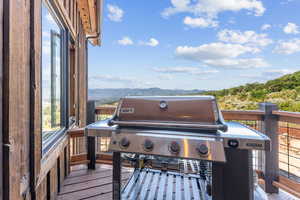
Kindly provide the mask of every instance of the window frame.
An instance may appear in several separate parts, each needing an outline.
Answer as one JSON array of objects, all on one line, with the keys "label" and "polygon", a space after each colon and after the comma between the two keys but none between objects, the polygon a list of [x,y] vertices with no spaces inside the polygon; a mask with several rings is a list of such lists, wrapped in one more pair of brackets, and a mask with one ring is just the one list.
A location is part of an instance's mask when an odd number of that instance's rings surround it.
[{"label": "window frame", "polygon": [[[69,85],[68,74],[69,73],[68,66],[69,62],[68,43],[70,37],[70,33],[63,22],[62,17],[57,13],[59,13],[56,7],[52,3],[47,0],[43,0],[41,3],[41,11],[45,7],[53,18],[60,29],[61,36],[60,47],[61,53],[60,51],[61,56],[60,63],[61,61],[60,74],[60,103],[61,111],[60,109],[61,124],[61,128],[58,130],[53,132],[50,137],[43,141],[43,124],[41,120],[41,156],[44,157],[50,150],[66,133],[69,127],[68,118],[68,106],[69,101],[68,92],[68,83]],[[41,80],[41,92],[40,101],[43,102],[43,79],[42,72],[43,74],[42,64],[43,60],[41,56],[41,68],[40,72]],[[43,105],[41,102],[40,106],[41,110],[40,115],[41,119],[43,119]],[[43,22],[43,17],[41,14],[41,22]],[[43,38],[41,38],[41,46],[42,44]],[[41,26],[41,35],[43,31]]]}]

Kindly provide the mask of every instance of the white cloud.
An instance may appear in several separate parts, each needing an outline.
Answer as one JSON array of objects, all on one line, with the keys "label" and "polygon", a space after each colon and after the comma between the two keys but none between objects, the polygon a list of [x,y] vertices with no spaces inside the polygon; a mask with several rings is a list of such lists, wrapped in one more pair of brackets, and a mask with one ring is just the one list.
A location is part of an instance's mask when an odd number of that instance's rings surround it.
[{"label": "white cloud", "polygon": [[173,79],[173,75],[171,74],[165,73],[167,74],[159,74],[158,78],[161,80],[172,80]]},{"label": "white cloud", "polygon": [[194,75],[207,74],[217,73],[220,71],[214,70],[200,70],[199,68],[195,67],[154,67],[153,70],[160,73],[172,74],[179,73],[190,74]]},{"label": "white cloud", "polygon": [[297,70],[285,69],[276,69],[272,70],[268,70],[262,73],[263,76],[265,77],[269,77],[271,78],[283,76],[289,74],[293,73]]},{"label": "white cloud", "polygon": [[268,67],[269,65],[266,61],[261,58],[256,58],[238,59],[230,59],[225,58],[225,59],[206,60],[205,59],[204,63],[209,66],[226,68],[235,69],[244,69],[255,68]]},{"label": "white cloud", "polygon": [[134,77],[123,76],[109,75],[94,75],[89,77],[89,83],[91,88],[99,88],[99,86],[103,88],[118,87],[140,88],[149,87],[153,87],[154,85],[154,83],[149,81],[141,80]]},{"label": "white cloud", "polygon": [[284,0],[279,3],[283,5],[284,5],[288,4],[292,2],[294,2],[294,0]]},{"label": "white cloud", "polygon": [[232,30],[224,29],[218,33],[218,39],[221,41],[225,42],[229,42],[241,44],[245,44],[257,46],[266,46],[272,43],[273,41],[270,39],[269,39],[267,34],[259,34],[255,32],[250,30],[242,32],[237,30]]},{"label": "white cloud", "polygon": [[297,34],[299,33],[299,29],[298,25],[294,24],[295,23],[288,23],[283,29],[283,31],[287,34]]},{"label": "white cloud", "polygon": [[119,45],[128,46],[128,45],[132,45],[135,43],[131,40],[132,39],[126,36],[121,39],[117,41]]},{"label": "white cloud", "polygon": [[42,34],[43,37],[45,37],[49,38],[50,37],[50,33],[46,31],[43,31]]},{"label": "white cloud", "polygon": [[45,55],[50,55],[51,51],[51,45],[50,40],[43,40],[42,45],[42,53]]},{"label": "white cloud", "polygon": [[143,45],[154,47],[159,45],[159,41],[158,40],[154,38],[150,38],[148,42],[141,41],[140,44]]},{"label": "white cloud", "polygon": [[281,54],[285,54],[287,55],[295,53],[300,51],[300,38],[296,38],[286,41],[279,41],[278,45],[277,45],[273,51],[275,53]]},{"label": "white cloud", "polygon": [[55,24],[56,26],[56,23],[54,19],[50,13],[49,12],[46,16],[47,21],[51,24]]},{"label": "white cloud", "polygon": [[157,68],[153,68],[154,71],[164,73],[190,73],[198,70],[198,68],[196,67],[161,67]]},{"label": "white cloud", "polygon": [[234,11],[234,12],[242,10],[246,10],[253,14],[257,16],[262,16],[265,11],[263,4],[260,0],[226,0],[228,1],[220,0],[171,0],[172,7],[166,8],[162,13],[163,16],[167,17],[174,14],[183,12],[192,13],[199,16],[205,16],[209,18],[216,18],[217,16],[220,12],[229,11]]},{"label": "white cloud", "polygon": [[88,78],[104,81],[109,81],[124,82],[131,82],[136,80],[134,78],[130,78],[125,76],[120,76],[104,75],[94,75],[96,76],[92,76]]},{"label": "white cloud", "polygon": [[107,6],[108,10],[108,18],[112,21],[117,22],[121,22],[124,14],[124,11],[122,9],[115,5],[108,4]]},{"label": "white cloud", "polygon": [[209,43],[211,44],[206,44],[198,46],[199,47],[181,46],[177,47],[175,53],[177,56],[185,59],[199,62],[207,66],[231,69],[241,69],[258,68],[270,66],[264,59],[260,58],[239,58],[239,56],[247,54],[254,54],[260,52],[259,48],[238,44],[213,43]]},{"label": "white cloud", "polygon": [[175,52],[178,57],[184,58],[190,60],[199,61],[215,59],[230,58],[235,58],[239,56],[240,55],[247,53],[257,53],[260,51],[259,49],[254,47],[244,46],[240,44],[235,44],[215,43],[211,43],[209,44],[204,44],[196,47],[188,46],[181,46],[177,47]]},{"label": "white cloud", "polygon": [[245,78],[254,79],[258,79],[263,81],[272,79],[276,78],[289,74],[293,73],[297,70],[285,69],[272,69],[264,71],[262,73],[252,74],[241,74],[241,77]]},{"label": "white cloud", "polygon": [[184,19],[183,23],[193,28],[201,28],[212,27],[216,27],[218,26],[218,22],[211,19],[206,19],[201,17],[197,18],[193,18],[188,16],[187,15]]},{"label": "white cloud", "polygon": [[265,31],[266,30],[270,29],[272,26],[269,24],[265,24],[261,26],[261,30]]}]

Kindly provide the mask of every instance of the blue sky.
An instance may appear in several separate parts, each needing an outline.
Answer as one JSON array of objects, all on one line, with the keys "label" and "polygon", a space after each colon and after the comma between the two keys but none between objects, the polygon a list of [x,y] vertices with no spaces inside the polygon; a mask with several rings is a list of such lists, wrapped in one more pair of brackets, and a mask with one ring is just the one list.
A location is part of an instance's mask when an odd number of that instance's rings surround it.
[{"label": "blue sky", "polygon": [[279,0],[273,1],[251,0],[130,0],[110,0],[103,4],[102,46],[98,47],[89,46],[89,88],[142,88],[157,87],[171,89],[218,89],[227,88],[251,82],[263,82],[296,71],[300,69],[300,23],[299,0]]}]

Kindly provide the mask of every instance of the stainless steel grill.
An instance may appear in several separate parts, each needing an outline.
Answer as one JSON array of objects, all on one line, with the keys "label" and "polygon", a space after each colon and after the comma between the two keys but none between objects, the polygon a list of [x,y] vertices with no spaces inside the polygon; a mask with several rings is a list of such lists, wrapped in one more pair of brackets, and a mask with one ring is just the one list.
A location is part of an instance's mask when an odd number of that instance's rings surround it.
[{"label": "stainless steel grill", "polygon": [[[109,149],[114,152],[114,186],[113,191],[115,200],[124,199],[186,199],[245,200],[252,200],[254,195],[253,187],[252,150],[270,151],[270,139],[264,135],[241,124],[233,122],[225,123],[214,97],[206,96],[194,97],[129,97],[121,99],[115,114],[111,119],[97,122],[87,127],[86,132],[87,136],[111,137]],[[121,153],[135,154],[134,160],[136,169],[134,175],[121,193],[120,186],[120,177]],[[146,157],[152,161],[150,165],[140,165],[140,159]],[[163,167],[167,159],[167,165],[171,166],[174,160],[178,167],[173,168],[172,172],[167,170],[171,167]],[[142,169],[145,167],[158,168],[161,164],[161,171],[156,171],[152,169]],[[163,161],[154,158],[167,158]]]},{"label": "stainless steel grill", "polygon": [[204,180],[201,180],[199,176],[195,175],[189,175],[173,172],[163,172],[158,170],[146,169],[136,170],[127,184],[122,194],[122,199],[131,199],[152,200],[156,199],[157,200],[188,200],[192,199],[199,200],[206,200],[211,198],[206,192],[206,185]]}]

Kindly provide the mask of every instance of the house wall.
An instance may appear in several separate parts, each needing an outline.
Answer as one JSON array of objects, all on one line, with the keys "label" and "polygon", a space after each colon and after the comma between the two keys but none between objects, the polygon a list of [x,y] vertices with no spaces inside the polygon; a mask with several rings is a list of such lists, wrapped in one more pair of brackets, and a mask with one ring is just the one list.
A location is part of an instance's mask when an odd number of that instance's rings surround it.
[{"label": "house wall", "polygon": [[[0,36],[0,55],[3,51],[3,95],[3,138],[4,144],[8,144],[9,148],[5,149],[3,166],[5,171],[3,179],[4,195],[4,200],[45,199],[54,199],[58,191],[58,187],[69,172],[69,148],[68,150],[69,143],[68,134],[61,138],[46,155],[42,157],[41,152],[41,58],[41,6],[42,0],[26,0],[18,1],[5,0],[0,2],[0,24],[1,22],[1,3],[3,2],[4,18],[3,23],[4,31],[0,30],[0,34],[3,32],[3,49],[2,46],[2,37]],[[56,9],[57,14],[62,16],[65,25],[70,32],[75,44],[75,90],[78,89],[75,95],[75,112],[78,126],[84,126],[86,123],[86,101],[87,97],[86,84],[87,86],[86,40],[76,0],[52,0]],[[1,67],[0,69],[0,80],[1,78]]]},{"label": "house wall", "polygon": [[2,146],[3,148],[2,135],[3,135],[2,130],[2,71],[3,67],[2,62],[2,53],[3,39],[2,41],[3,33],[3,1],[0,1],[0,200],[4,199],[3,198],[3,175],[2,171],[3,163],[3,151]]}]

